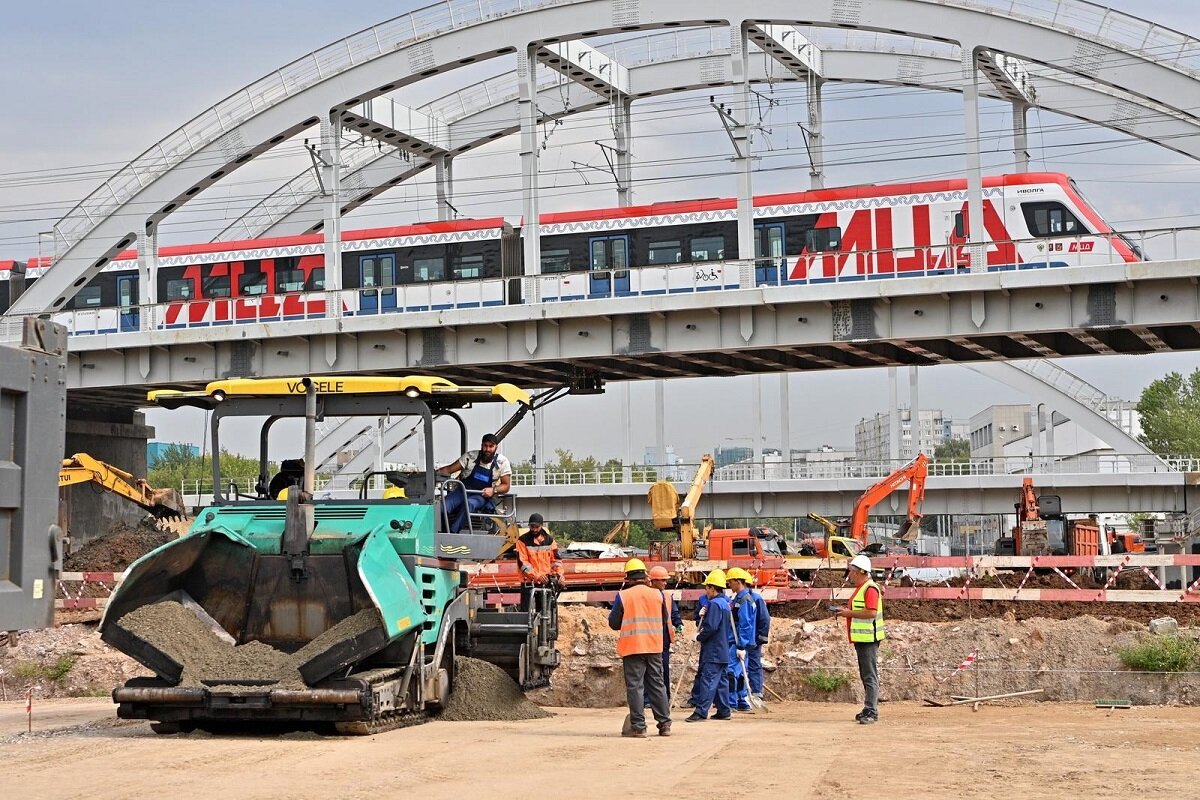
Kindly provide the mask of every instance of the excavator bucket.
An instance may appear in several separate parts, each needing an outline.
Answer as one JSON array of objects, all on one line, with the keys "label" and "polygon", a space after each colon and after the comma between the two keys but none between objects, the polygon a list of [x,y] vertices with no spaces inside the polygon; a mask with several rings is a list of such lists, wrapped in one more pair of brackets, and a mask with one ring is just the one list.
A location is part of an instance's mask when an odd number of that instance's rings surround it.
[{"label": "excavator bucket", "polygon": [[188,516],[187,509],[182,497],[176,489],[159,489],[150,491],[150,501],[145,507],[148,512],[158,520],[179,520]]},{"label": "excavator bucket", "polygon": [[900,524],[895,538],[902,541],[911,542],[916,540],[920,531],[920,518],[909,518]]}]

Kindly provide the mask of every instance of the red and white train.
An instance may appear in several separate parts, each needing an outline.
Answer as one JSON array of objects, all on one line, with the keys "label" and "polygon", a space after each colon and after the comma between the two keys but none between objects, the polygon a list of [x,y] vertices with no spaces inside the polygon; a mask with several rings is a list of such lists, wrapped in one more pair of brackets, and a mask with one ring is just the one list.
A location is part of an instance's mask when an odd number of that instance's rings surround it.
[{"label": "red and white train", "polygon": [[[870,185],[755,197],[755,253],[738,253],[735,200],[699,200],[541,215],[541,275],[532,279],[542,302],[872,279],[959,272],[967,264],[966,183],[962,179],[886,185]],[[343,315],[399,313],[520,303],[531,287],[523,276],[521,228],[494,217],[343,232],[340,299]],[[325,289],[323,236],[311,235],[161,248],[158,262],[156,326],[176,328],[321,317],[334,299]],[[1025,173],[986,178],[984,185],[987,269],[1004,270],[1093,265],[1143,260],[1138,248],[1108,225],[1065,174]],[[60,318],[77,335],[138,330],[141,297],[135,251],[122,253],[76,295]],[[0,311],[9,305],[8,276],[16,262],[0,262]],[[35,260],[26,265],[30,280],[49,268]]]}]

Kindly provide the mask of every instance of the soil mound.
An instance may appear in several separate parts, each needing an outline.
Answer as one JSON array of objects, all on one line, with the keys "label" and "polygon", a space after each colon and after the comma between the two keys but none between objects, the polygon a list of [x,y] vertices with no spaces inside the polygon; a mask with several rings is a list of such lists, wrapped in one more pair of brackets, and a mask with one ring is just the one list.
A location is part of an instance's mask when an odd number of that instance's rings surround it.
[{"label": "soil mound", "polygon": [[71,552],[64,558],[64,570],[71,572],[123,572],[131,563],[152,550],[176,538],[179,534],[174,530],[158,530],[152,527],[117,523],[104,535]]},{"label": "soil mound", "polygon": [[448,721],[511,721],[546,718],[552,715],[527,699],[513,679],[501,668],[488,662],[461,656],[455,658],[456,679],[454,688],[449,701],[439,718]]}]

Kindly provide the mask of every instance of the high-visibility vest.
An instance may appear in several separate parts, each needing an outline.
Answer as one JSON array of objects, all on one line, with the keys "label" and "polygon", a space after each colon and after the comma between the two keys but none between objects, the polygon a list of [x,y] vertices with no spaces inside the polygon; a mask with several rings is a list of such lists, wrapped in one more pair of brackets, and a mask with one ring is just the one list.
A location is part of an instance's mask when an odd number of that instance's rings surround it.
[{"label": "high-visibility vest", "polygon": [[664,632],[669,631],[669,611],[664,594],[644,584],[637,584],[621,591],[619,595],[622,605],[622,621],[617,644],[617,653],[622,657],[638,654],[661,654],[664,648]]},{"label": "high-visibility vest", "polygon": [[550,540],[544,545],[529,545],[519,539],[515,545],[520,563],[529,567],[533,578],[537,580],[545,580],[554,570],[555,563],[557,559],[557,546],[552,537],[546,537]]},{"label": "high-visibility vest", "polygon": [[878,605],[875,617],[867,619],[849,618],[848,623],[849,637],[851,642],[859,642],[868,643],[881,641],[885,639],[883,593],[873,581],[867,580],[852,595],[849,608],[853,611],[861,611],[867,608],[865,599],[868,588],[875,588],[878,593]]}]

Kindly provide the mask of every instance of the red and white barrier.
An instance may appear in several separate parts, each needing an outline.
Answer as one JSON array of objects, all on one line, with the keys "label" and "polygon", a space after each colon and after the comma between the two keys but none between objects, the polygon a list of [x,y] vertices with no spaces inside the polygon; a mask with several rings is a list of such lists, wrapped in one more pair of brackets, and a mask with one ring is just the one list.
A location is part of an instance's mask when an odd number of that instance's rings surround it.
[{"label": "red and white barrier", "polygon": [[944,683],[948,681],[974,665],[978,656],[977,651],[971,651],[954,670],[951,674],[937,680],[941,683]]}]

